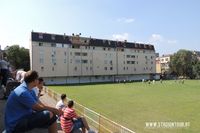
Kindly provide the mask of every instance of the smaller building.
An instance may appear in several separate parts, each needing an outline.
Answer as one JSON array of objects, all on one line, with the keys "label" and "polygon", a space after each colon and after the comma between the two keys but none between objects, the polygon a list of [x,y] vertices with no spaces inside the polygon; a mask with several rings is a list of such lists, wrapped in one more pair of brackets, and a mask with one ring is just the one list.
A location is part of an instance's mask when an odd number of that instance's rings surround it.
[{"label": "smaller building", "polygon": [[170,65],[169,67],[170,63],[170,59],[171,55],[162,55],[161,57],[157,57],[156,60],[156,74],[161,76],[161,78],[169,78],[168,75],[169,77]]}]

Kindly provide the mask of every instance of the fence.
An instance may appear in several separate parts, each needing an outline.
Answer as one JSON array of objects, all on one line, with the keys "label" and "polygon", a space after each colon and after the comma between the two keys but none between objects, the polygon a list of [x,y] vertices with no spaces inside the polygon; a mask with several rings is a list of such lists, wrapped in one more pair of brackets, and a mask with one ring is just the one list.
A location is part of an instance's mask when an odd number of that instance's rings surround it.
[{"label": "fence", "polygon": [[[90,126],[91,126],[100,133],[136,133],[129,129],[117,123],[112,121],[105,117],[91,110],[76,102],[75,103],[74,107],[78,114],[79,114],[85,117],[87,120]],[[45,87],[44,91],[52,98],[56,101],[55,102],[59,101],[60,99],[60,94],[57,93]],[[70,100],[69,98],[66,100]]]}]

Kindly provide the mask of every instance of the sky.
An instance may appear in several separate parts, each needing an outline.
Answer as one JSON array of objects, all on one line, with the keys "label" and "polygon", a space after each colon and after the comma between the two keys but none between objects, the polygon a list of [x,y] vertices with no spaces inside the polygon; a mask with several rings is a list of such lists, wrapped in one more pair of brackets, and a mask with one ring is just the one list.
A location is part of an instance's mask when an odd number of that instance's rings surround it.
[{"label": "sky", "polygon": [[86,37],[90,37],[102,39],[117,40],[121,41],[126,40],[129,42],[136,42],[154,45],[156,52],[161,55],[166,54],[172,54],[180,49],[183,49],[200,51],[200,27],[200,0],[0,0],[0,41],[1,49],[16,44],[20,45],[22,47],[29,48],[31,31],[48,33],[72,35],[72,33],[77,34],[81,33],[81,36]]}]

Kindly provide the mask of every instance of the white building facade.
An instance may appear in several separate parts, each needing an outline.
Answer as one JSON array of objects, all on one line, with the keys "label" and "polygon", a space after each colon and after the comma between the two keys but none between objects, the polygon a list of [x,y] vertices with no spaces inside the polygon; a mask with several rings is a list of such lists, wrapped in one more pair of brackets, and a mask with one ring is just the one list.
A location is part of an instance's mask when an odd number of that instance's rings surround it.
[{"label": "white building facade", "polygon": [[107,40],[92,38],[81,37],[78,35],[74,35],[70,36],[45,33],[35,32],[31,32],[30,54],[31,62],[31,69],[38,71],[39,75],[44,78],[46,84],[71,84],[84,83],[105,82],[128,81],[135,81],[145,79],[152,79],[154,74],[156,73],[156,66],[155,59],[156,59],[154,46],[149,44],[133,43],[125,41],[119,41]]}]

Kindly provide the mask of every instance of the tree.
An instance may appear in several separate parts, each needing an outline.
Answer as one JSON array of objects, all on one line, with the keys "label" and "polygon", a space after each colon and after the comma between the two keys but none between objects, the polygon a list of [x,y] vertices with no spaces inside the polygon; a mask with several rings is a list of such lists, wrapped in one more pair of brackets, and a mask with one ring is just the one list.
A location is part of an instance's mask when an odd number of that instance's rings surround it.
[{"label": "tree", "polygon": [[190,51],[184,50],[180,50],[171,57],[170,66],[171,71],[172,71],[178,74],[178,76],[182,76],[192,78],[194,78],[194,66],[197,62],[197,56]]},{"label": "tree", "polygon": [[200,77],[200,61],[199,61],[193,66],[193,70],[195,77],[199,79]]},{"label": "tree", "polygon": [[8,60],[12,66],[13,66],[17,69],[24,69],[25,71],[30,70],[30,63],[29,50],[24,48],[25,47],[19,47],[19,45],[14,45],[9,47],[4,51],[6,51],[6,55]]}]

